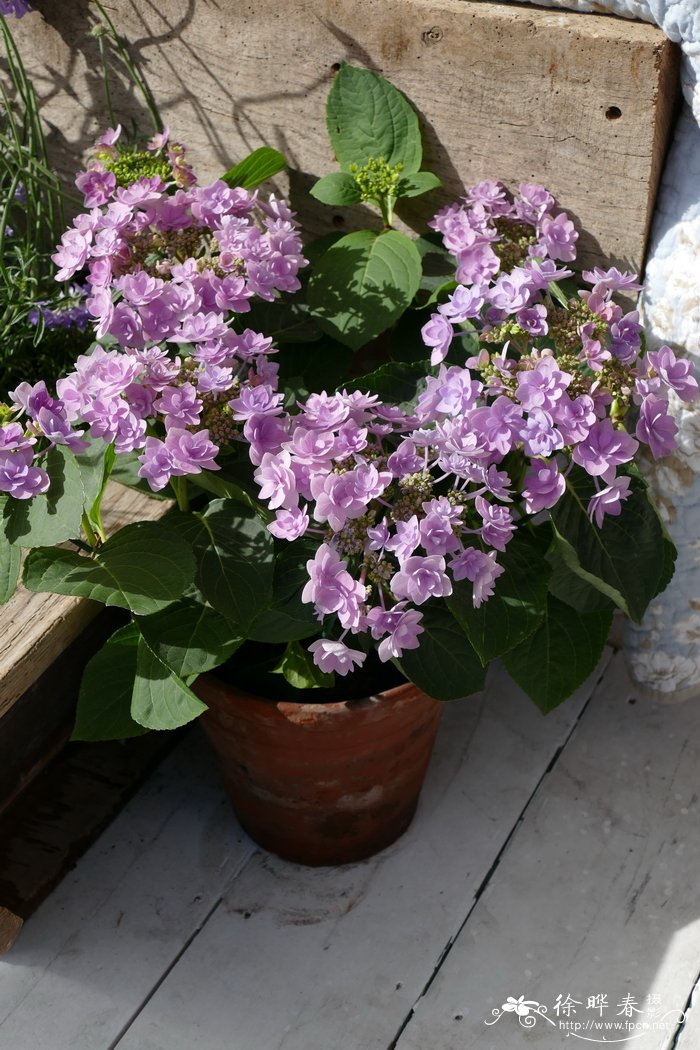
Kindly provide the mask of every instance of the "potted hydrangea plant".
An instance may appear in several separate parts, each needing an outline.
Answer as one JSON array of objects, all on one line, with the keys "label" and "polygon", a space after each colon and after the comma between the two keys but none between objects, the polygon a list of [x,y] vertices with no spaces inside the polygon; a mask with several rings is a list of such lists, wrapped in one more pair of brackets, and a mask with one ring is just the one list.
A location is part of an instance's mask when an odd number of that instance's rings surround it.
[{"label": "potted hydrangea plant", "polygon": [[[418,121],[405,99],[378,76],[343,66],[329,97],[329,134],[342,171],[319,181],[313,193],[329,204],[374,202],[385,224],[309,248],[313,274],[301,288],[306,260],[294,217],[285,202],[253,189],[281,164],[275,151],[262,150],[210,186],[198,187],[179,146],[162,133],[144,151],[120,149],[116,130],[102,137],[90,167],[77,180],[90,210],[77,217],[55,256],[63,280],[86,266],[98,342],[51,395],[42,383],[14,390],[2,425],[3,575],[16,577],[20,546],[29,547],[22,578],[29,589],[87,596],[127,610],[130,619],[87,666],[75,736],[94,739],[176,727],[201,715],[209,734],[233,748],[228,777],[242,822],[260,841],[287,856],[321,864],[356,859],[396,838],[410,820],[436,728],[440,701],[467,696],[483,687],[486,668],[497,657],[544,712],[566,699],[597,665],[616,607],[637,620],[672,575],[674,552],[636,467],[643,448],[660,457],[673,449],[676,426],[668,411],[668,393],[690,401],[698,389],[687,364],[666,347],[647,353],[638,314],[616,300],[639,289],[635,276],[610,268],[575,273],[577,230],[544,187],[523,183],[513,197],[497,181],[483,181],[434,216],[431,236],[416,240],[391,227],[395,204],[438,184],[422,167]],[[99,506],[109,476],[173,496],[177,506],[162,522],[132,524],[107,537]],[[348,758],[355,739],[379,744],[378,760]],[[369,344],[380,363],[363,376],[352,353]],[[262,782],[248,783],[265,739],[274,757],[261,759]],[[317,758],[316,787],[292,785]],[[356,98],[367,98],[367,122],[356,121]],[[201,675],[216,668],[232,688]]]}]

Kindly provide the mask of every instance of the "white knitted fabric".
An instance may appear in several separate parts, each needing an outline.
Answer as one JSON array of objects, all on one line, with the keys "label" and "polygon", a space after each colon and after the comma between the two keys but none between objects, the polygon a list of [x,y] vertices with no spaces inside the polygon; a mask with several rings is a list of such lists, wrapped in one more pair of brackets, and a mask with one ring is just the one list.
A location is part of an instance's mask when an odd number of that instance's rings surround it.
[{"label": "white knitted fabric", "polygon": [[[667,343],[693,357],[700,366],[700,0],[535,0],[539,5],[592,13],[602,8],[621,16],[655,23],[682,49],[681,80],[685,102],[662,178],[653,225],[641,306],[652,344]],[[632,675],[645,692],[675,700],[700,695],[700,409],[676,404],[676,415],[680,428],[678,453],[650,469],[650,481],[679,552],[675,578],[667,590],[652,605],[642,626],[627,629],[626,648]]]}]

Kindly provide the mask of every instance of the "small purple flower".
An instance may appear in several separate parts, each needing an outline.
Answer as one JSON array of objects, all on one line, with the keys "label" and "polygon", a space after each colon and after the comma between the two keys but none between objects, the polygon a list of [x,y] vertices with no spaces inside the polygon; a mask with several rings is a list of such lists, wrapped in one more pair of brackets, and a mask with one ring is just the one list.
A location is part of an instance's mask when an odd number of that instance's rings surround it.
[{"label": "small purple flower", "polygon": [[566,213],[562,212],[553,218],[545,214],[540,224],[540,240],[549,257],[559,261],[573,261],[576,257],[576,251],[575,246],[578,239],[578,233]]},{"label": "small purple flower", "polygon": [[609,475],[614,474],[614,467],[632,460],[639,446],[637,441],[624,431],[616,429],[608,418],[595,423],[591,428],[585,440],[575,447],[572,454],[573,461],[581,466],[592,476],[601,476],[607,481]]},{"label": "small purple flower", "polygon": [[30,4],[25,0],[0,0],[0,15],[7,16],[13,16],[19,19],[33,10]]},{"label": "small purple flower", "polygon": [[624,365],[628,366],[634,363],[641,348],[641,337],[642,327],[639,323],[639,311],[632,311],[610,326],[611,342],[611,350],[614,357]]},{"label": "small purple flower", "polygon": [[423,616],[418,610],[406,609],[406,602],[401,602],[388,611],[377,607],[367,613],[367,622],[373,638],[377,640],[388,634],[378,647],[378,655],[382,663],[394,658],[400,658],[404,650],[419,648],[419,636],[424,630],[421,624]]},{"label": "small purple flower", "polygon": [[572,375],[562,370],[554,357],[546,356],[541,358],[533,369],[527,369],[518,373],[518,379],[517,398],[526,410],[541,408],[549,411],[553,410],[572,381]]},{"label": "small purple flower", "polygon": [[266,383],[255,386],[247,386],[242,389],[239,396],[228,402],[233,414],[233,418],[237,420],[250,420],[253,416],[270,415],[278,415],[282,410],[283,394],[276,394]]},{"label": "small purple flower", "polygon": [[[469,319],[478,317],[484,304],[485,289],[478,285],[470,287],[458,285],[454,292],[449,296],[447,302],[438,307],[439,313],[444,317],[449,319],[452,324],[459,324]],[[429,342],[424,338],[426,345],[435,345]],[[449,339],[453,338],[450,333]]]},{"label": "small purple flower", "polygon": [[288,511],[293,511],[298,505],[298,495],[296,487],[296,479],[291,467],[291,457],[289,452],[283,450],[274,454],[265,453],[254,475],[256,483],[260,486],[260,498],[268,501],[269,509],[283,508]]},{"label": "small purple flower", "polygon": [[76,187],[84,194],[84,204],[86,208],[101,207],[107,203],[116,189],[116,178],[113,173],[102,169],[89,169],[80,173],[75,180]]},{"label": "small purple flower", "polygon": [[451,561],[450,566],[453,576],[456,581],[468,579],[473,583],[473,593],[472,598],[474,608],[479,608],[484,601],[491,597],[494,592],[495,580],[506,570],[496,562],[496,552],[492,551],[487,554],[476,548],[468,547],[456,558]]},{"label": "small purple flower", "polygon": [[417,516],[415,514],[405,521],[398,520],[395,524],[396,533],[386,541],[386,549],[394,553],[401,567],[413,553],[421,542],[421,535]]},{"label": "small purple flower", "polygon": [[193,384],[186,382],[177,387],[167,387],[163,390],[159,399],[153,403],[153,410],[165,416],[166,428],[177,427],[183,429],[188,426],[195,426],[199,423],[202,406],[202,402],[197,396],[197,390]]},{"label": "small purple flower", "polygon": [[206,429],[193,433],[187,430],[173,428],[168,431],[165,441],[165,446],[171,454],[174,466],[172,473],[181,476],[199,473],[203,470],[219,471],[220,467],[215,463],[215,458],[219,451],[218,447],[209,440],[209,433]]},{"label": "small purple flower", "polygon": [[534,409],[529,412],[528,417],[520,432],[526,455],[535,457],[548,456],[563,447],[563,440],[561,435],[555,427],[552,415],[548,412],[541,409]]},{"label": "small purple flower", "polygon": [[552,508],[566,491],[566,483],[558,468],[555,459],[547,461],[535,461],[527,472],[525,479],[525,486],[522,494],[525,501],[525,508],[528,514],[535,514],[542,510]]},{"label": "small purple flower", "polygon": [[344,627],[358,626],[360,616],[360,605],[365,599],[365,588],[351,576],[347,569],[347,564],[329,544],[324,543],[319,546],[313,559],[306,562],[309,579],[302,592],[301,602],[313,602],[319,614],[337,613]]},{"label": "small purple flower", "polygon": [[657,397],[653,394],[649,394],[642,402],[640,408],[640,413],[635,432],[637,438],[649,445],[651,451],[654,458],[660,458],[673,452],[677,446],[676,437],[678,426],[672,416],[668,415],[668,403],[665,399]]},{"label": "small purple flower", "polygon": [[593,285],[600,285],[603,290],[614,291],[624,290],[630,292],[636,292],[641,291],[643,286],[637,282],[637,274],[621,271],[614,267],[607,270],[597,267],[590,271],[583,271],[582,276],[584,280]]},{"label": "small purple flower", "polygon": [[281,509],[277,511],[275,521],[270,523],[267,527],[269,532],[278,539],[292,541],[304,535],[309,525],[309,518],[307,513],[298,506],[291,509]]},{"label": "small purple flower", "polygon": [[647,355],[647,361],[665,384],[674,390],[678,397],[686,403],[690,403],[696,398],[698,390],[698,384],[693,374],[693,364],[690,360],[677,359],[670,347],[664,345],[657,351],[650,351]]},{"label": "small purple flower", "polygon": [[504,551],[516,528],[511,512],[508,508],[490,503],[481,496],[477,496],[475,500],[475,506],[484,523],[480,533],[486,544],[500,551]]},{"label": "small purple flower", "polygon": [[452,323],[440,313],[434,313],[421,330],[421,335],[425,345],[432,348],[431,359],[431,365],[439,364],[447,356],[454,334]]},{"label": "small purple flower", "polygon": [[631,481],[627,476],[616,479],[612,484],[596,493],[589,502],[587,510],[591,519],[595,520],[597,527],[602,529],[605,515],[618,516],[622,513],[622,502],[628,498],[630,494],[629,490]]},{"label": "small purple flower", "polygon": [[343,642],[326,639],[319,639],[308,645],[308,651],[312,654],[314,662],[325,673],[335,672],[344,676],[353,671],[356,666],[361,667],[367,655],[358,650],[349,649]]},{"label": "small purple flower", "polygon": [[29,499],[36,495],[47,491],[51,482],[48,475],[43,469],[32,466],[33,456],[31,448],[18,448],[15,452],[0,452],[0,491],[5,492],[17,499]]},{"label": "small purple flower", "polygon": [[520,309],[516,314],[516,321],[519,327],[530,335],[536,338],[548,334],[547,312],[546,307],[540,303]]},{"label": "small purple flower", "polygon": [[422,506],[426,516],[420,522],[419,526],[422,545],[429,555],[443,555],[460,548],[460,543],[455,534],[454,529],[458,524],[464,509],[462,506],[454,506],[443,496],[428,502],[424,502]]},{"label": "small purple flower", "polygon": [[396,599],[407,599],[419,606],[431,597],[443,597],[452,593],[452,585],[445,572],[445,559],[441,556],[433,555],[427,557],[413,556],[407,559],[401,570],[393,576],[390,582],[391,589]]}]

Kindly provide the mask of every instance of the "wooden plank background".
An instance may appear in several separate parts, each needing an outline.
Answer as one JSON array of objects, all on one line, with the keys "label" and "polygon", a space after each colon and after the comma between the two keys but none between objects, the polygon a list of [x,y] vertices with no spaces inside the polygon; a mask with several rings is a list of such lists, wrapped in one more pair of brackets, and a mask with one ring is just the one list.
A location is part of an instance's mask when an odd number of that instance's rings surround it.
[{"label": "wooden plank background", "polygon": [[[310,206],[305,193],[315,177],[334,169],[324,123],[324,102],[337,64],[347,60],[381,72],[409,96],[421,116],[426,146],[425,164],[443,177],[445,190],[414,202],[403,217],[413,228],[421,228],[426,217],[476,179],[496,176],[512,186],[525,179],[545,182],[586,232],[581,245],[588,264],[606,258],[639,269],[673,115],[678,83],[677,50],[655,26],[615,18],[463,0],[314,0],[261,0],[231,3],[209,0],[163,0],[159,3],[105,0],[105,6],[126,38],[175,136],[186,140],[202,177],[214,177],[251,149],[266,143],[283,150],[292,168],[289,192],[309,234],[353,224],[352,211]],[[74,169],[82,150],[108,122],[95,39],[89,36],[88,5],[81,0],[36,0],[39,13],[18,22],[16,33],[42,99],[56,165],[64,174]],[[114,93],[115,109],[127,127],[132,117],[147,131],[143,107],[124,84]]]}]

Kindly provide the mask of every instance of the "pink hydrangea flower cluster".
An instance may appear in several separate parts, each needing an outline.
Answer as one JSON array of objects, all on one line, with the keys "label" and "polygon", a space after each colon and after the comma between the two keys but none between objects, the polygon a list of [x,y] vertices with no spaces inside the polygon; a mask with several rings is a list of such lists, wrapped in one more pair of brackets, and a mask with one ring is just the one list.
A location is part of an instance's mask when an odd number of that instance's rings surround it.
[{"label": "pink hydrangea flower cluster", "polygon": [[[299,288],[298,270],[305,264],[297,225],[286,203],[219,182],[198,187],[179,145],[170,143],[167,132],[155,137],[146,152],[118,152],[119,129],[109,130],[97,143],[94,162],[76,178],[89,210],[77,216],[54,256],[61,282],[81,272],[88,288],[86,304],[95,323],[97,337],[117,347],[99,347],[78,359],[74,371],[56,384],[57,398],[51,397],[44,384],[21,384],[12,394],[12,422],[0,432],[0,490],[23,500],[47,489],[50,479],[36,459],[57,443],[77,451],[84,446],[83,433],[113,443],[117,453],[141,452],[139,474],[157,491],[172,478],[219,468],[215,460],[220,447],[242,432],[253,407],[262,415],[278,402],[272,340],[240,323],[253,297],[271,301],[280,292]],[[25,430],[16,421],[23,415],[28,420]]]},{"label": "pink hydrangea flower cluster", "polygon": [[[477,608],[493,594],[504,568],[498,561],[522,521],[554,507],[566,491],[566,474],[575,464],[588,473],[597,488],[587,510],[600,528],[606,515],[619,515],[631,486],[625,471],[644,441],[656,458],[674,449],[677,426],[668,412],[668,390],[689,402],[698,392],[689,361],[678,360],[668,346],[644,355],[638,314],[614,303],[613,293],[639,289],[635,276],[614,269],[584,272],[587,289],[567,301],[553,282],[572,275],[558,264],[575,260],[576,231],[565,213],[554,214],[552,197],[541,186],[523,185],[514,201],[498,183],[485,181],[472,189],[463,203],[442,209],[433,224],[457,259],[457,285],[422,330],[434,367],[410,412],[362,391],[313,394],[290,413],[275,405],[248,419],[250,450],[261,497],[276,516],[268,527],[275,537],[293,540],[305,534],[319,538],[301,600],[312,604],[328,635],[309,646],[316,665],[344,675],[365,660],[365,652],[346,643],[347,635],[371,635],[384,662],[420,645],[422,605],[432,598],[449,597],[456,581],[469,581]],[[478,351],[459,363],[444,362],[453,343],[464,333],[479,338]]]}]

